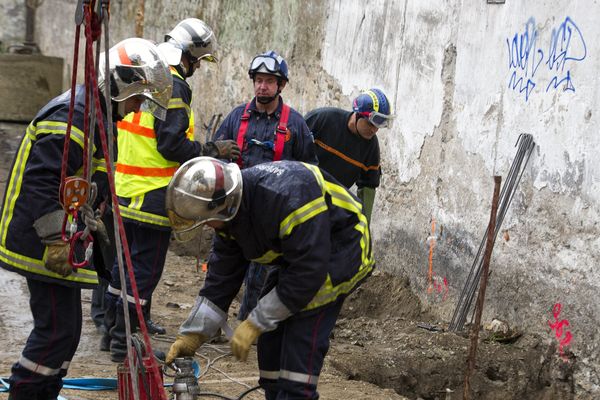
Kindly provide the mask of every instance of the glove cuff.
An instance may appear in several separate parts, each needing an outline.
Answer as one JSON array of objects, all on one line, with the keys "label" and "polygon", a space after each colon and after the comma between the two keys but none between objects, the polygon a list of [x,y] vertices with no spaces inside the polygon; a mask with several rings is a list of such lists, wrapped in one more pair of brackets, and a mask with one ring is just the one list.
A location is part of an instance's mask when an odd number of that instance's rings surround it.
[{"label": "glove cuff", "polygon": [[33,226],[38,236],[42,241],[42,243],[48,243],[59,240],[62,235],[62,226],[65,214],[64,210],[60,209],[53,212],[46,214],[34,221]]},{"label": "glove cuff", "polygon": [[279,322],[288,318],[292,313],[286,305],[281,301],[275,287],[268,294],[261,298],[256,307],[252,311],[247,319],[262,332],[270,331],[276,329]]},{"label": "glove cuff", "polygon": [[183,335],[192,334],[199,334],[207,337],[211,337],[215,335],[220,327],[227,333],[232,331],[227,324],[227,314],[224,312],[204,296],[198,296],[195,305],[187,319],[180,327],[179,333]]},{"label": "glove cuff", "polygon": [[219,156],[219,150],[217,146],[214,142],[206,142],[202,147],[202,156],[206,156],[216,158],[220,157]]}]

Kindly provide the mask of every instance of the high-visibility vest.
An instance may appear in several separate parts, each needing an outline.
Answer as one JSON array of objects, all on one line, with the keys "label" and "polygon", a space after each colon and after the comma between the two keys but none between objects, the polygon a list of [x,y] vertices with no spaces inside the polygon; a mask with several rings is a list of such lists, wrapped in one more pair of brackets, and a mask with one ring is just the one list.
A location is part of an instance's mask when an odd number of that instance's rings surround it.
[{"label": "high-visibility vest", "polygon": [[[129,198],[142,195],[156,189],[167,186],[172,176],[180,165],[177,161],[166,160],[158,150],[158,145],[154,128],[154,116],[149,112],[129,113],[123,120],[117,123],[118,131],[118,155],[115,167],[115,181],[117,196]],[[169,102],[168,109],[184,108],[189,115],[189,126],[186,132],[186,136],[190,141],[194,141],[194,117],[192,109],[180,98],[172,98]],[[173,75],[180,76],[175,70],[171,69]]]}]

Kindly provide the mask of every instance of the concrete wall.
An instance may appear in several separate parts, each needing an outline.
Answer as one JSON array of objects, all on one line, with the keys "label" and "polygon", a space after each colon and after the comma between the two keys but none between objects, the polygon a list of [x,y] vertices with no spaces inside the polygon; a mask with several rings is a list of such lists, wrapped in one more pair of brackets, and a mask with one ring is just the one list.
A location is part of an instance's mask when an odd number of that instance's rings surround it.
[{"label": "concrete wall", "polygon": [[[397,118],[393,129],[380,131],[384,176],[377,197],[372,229],[380,268],[410,276],[414,291],[442,318],[448,321],[488,222],[494,175],[506,176],[516,151],[515,144],[520,133],[532,133],[537,144],[496,243],[484,319],[499,317],[518,327],[543,334],[549,344],[558,340],[548,325],[554,304],[562,303],[559,320],[569,320],[572,340],[569,346],[577,355],[581,368],[576,381],[585,391],[599,391],[600,309],[597,294],[600,288],[600,237],[599,233],[600,179],[598,120],[600,114],[598,80],[600,44],[594,40],[599,30],[595,17],[600,15],[599,1],[509,0],[497,6],[482,1],[351,0],[309,1],[221,1],[171,2],[164,0],[145,0],[145,37],[158,40],[180,19],[191,16],[203,18],[216,30],[221,46],[221,65],[202,67],[193,80],[198,129],[215,113],[227,113],[233,106],[249,99],[253,92],[245,71],[253,54],[274,47],[290,61],[291,79],[283,98],[303,113],[323,104],[349,108],[350,100],[362,88],[379,85],[395,102]],[[44,54],[64,57],[70,64],[74,27],[64,21],[68,10],[73,10],[75,1],[55,0],[45,2],[38,11],[38,40]],[[135,33],[135,2],[112,0],[111,43]],[[429,250],[434,238],[432,265],[438,290],[428,291]]]}]

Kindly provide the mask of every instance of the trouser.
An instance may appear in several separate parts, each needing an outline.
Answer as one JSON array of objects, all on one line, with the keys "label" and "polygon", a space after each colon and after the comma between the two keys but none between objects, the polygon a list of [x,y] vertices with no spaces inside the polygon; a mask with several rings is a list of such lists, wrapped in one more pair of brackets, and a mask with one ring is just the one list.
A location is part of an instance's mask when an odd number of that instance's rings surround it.
[{"label": "trouser", "polygon": [[93,289],[92,292],[91,304],[90,313],[92,319],[96,327],[102,330],[103,328],[103,322],[106,310],[105,299],[105,294],[108,287],[108,281],[104,279],[99,277],[99,286]]},{"label": "trouser", "polygon": [[324,358],[329,348],[329,339],[344,300],[339,298],[336,302],[313,311],[299,313],[280,323],[276,330],[262,334],[259,338],[257,351],[260,374],[259,383],[265,392],[265,399],[271,400],[318,399],[317,385]]},{"label": "trouser", "polygon": [[263,265],[255,262],[250,262],[247,269],[244,280],[244,290],[238,316],[238,320],[244,321],[256,306],[260,297],[268,275],[273,268],[276,267]]},{"label": "trouser", "polygon": [[66,376],[69,365],[74,355],[80,340],[82,322],[81,289],[43,282],[28,278],[27,283],[30,294],[30,308],[32,313],[34,326],[28,338],[19,361],[12,366],[12,374],[9,379],[10,389],[10,398],[16,400],[43,400],[56,399],[62,387],[62,378]]},{"label": "trouser", "polygon": [[[147,308],[153,292],[158,284],[163,271],[170,239],[170,230],[155,229],[129,221],[123,221],[130,252],[132,265],[141,305],[143,309]],[[116,310],[106,311],[111,316],[117,317],[112,321],[108,321],[105,317],[105,326],[111,337],[111,355],[114,349],[121,348],[126,345],[124,327],[124,323],[119,323],[119,312],[123,315],[123,305],[120,293],[122,286],[120,278],[117,259],[115,261],[112,272],[112,278],[106,294],[106,307],[116,307]],[[128,273],[125,270],[127,295],[130,317],[133,322],[137,321],[137,315],[135,307],[135,302]]]}]

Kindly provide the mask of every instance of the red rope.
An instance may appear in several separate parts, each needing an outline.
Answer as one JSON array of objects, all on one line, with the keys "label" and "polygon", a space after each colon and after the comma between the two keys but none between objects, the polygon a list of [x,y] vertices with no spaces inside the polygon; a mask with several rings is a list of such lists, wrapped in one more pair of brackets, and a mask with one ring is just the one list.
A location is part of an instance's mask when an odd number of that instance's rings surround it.
[{"label": "red rope", "polygon": [[[147,352],[150,356],[151,369],[155,369],[156,373],[152,374],[156,386],[160,388],[160,400],[166,400],[166,396],[165,392],[162,388],[161,376],[159,367],[153,355],[150,339],[143,315],[133,268],[127,239],[124,228],[114,182],[114,174],[110,162],[106,162],[107,173],[111,194],[113,209],[117,217],[119,233],[122,241],[122,246],[125,258],[133,295],[135,299],[136,312]],[[103,152],[105,159],[109,154],[106,133],[99,96],[95,67],[91,62],[86,79],[90,84],[93,94],[99,131]],[[86,28],[86,38],[90,43],[92,38],[91,17],[90,11],[86,8],[85,12]]]}]

